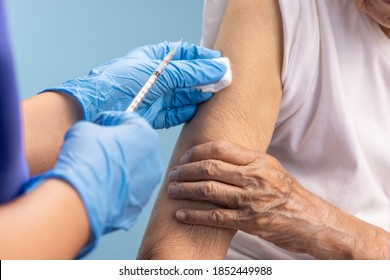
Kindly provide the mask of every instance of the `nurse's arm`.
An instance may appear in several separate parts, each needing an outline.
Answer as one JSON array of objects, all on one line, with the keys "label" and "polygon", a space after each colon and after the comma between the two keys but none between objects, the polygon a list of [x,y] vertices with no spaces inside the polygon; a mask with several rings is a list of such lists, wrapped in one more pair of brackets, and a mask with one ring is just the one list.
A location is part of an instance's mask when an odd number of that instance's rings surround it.
[{"label": "nurse's arm", "polygon": [[[283,45],[282,26],[280,11],[277,1],[271,0],[260,1],[256,0],[236,1],[232,0],[228,3],[223,21],[215,47],[231,60],[233,75],[233,84],[228,88],[218,93],[209,101],[202,105],[194,119],[184,127],[174,150],[168,170],[179,163],[180,158],[188,149],[199,144],[216,140],[227,140],[253,150],[265,152],[270,142],[279,110],[282,95],[281,74]],[[169,198],[167,188],[170,180],[166,176],[152,213],[151,218],[140,249],[139,258],[144,259],[221,259],[225,257],[227,250],[235,231],[194,225],[185,225],[177,221],[175,217],[175,211],[180,208],[188,208],[211,209],[213,205],[205,203],[185,201],[179,201]],[[213,172],[212,167],[209,172]]]},{"label": "nurse's arm", "polygon": [[44,172],[52,167],[55,162],[61,146],[62,146],[64,136],[66,132],[74,123],[82,118],[82,111],[78,102],[73,98],[65,94],[53,92],[47,92],[27,99],[22,102],[22,107],[24,134],[24,142],[25,154],[31,175]]},{"label": "nurse's arm", "polygon": [[80,198],[76,191],[64,181],[53,179],[44,182],[39,186],[28,194],[21,196],[9,203],[0,205],[0,259],[70,259],[75,258],[80,249],[86,244],[90,235],[89,222]]}]

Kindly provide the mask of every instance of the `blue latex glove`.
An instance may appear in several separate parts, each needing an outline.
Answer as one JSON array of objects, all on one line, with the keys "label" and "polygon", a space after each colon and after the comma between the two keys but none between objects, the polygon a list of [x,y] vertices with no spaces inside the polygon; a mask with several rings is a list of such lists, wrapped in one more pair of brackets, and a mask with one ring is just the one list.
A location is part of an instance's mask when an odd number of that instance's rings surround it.
[{"label": "blue latex glove", "polygon": [[92,235],[90,243],[80,252],[79,258],[89,252],[97,243],[100,236],[116,229],[128,229],[133,225],[142,209],[148,201],[152,192],[161,179],[162,173],[162,165],[160,155],[158,135],[147,122],[135,113],[113,112],[107,112],[99,115],[94,123],[83,121],[76,123],[67,133],[57,161],[54,167],[42,176],[34,180],[26,187],[26,191],[35,187],[43,180],[49,178],[60,178],[71,184],[80,195],[89,219]]},{"label": "blue latex glove", "polygon": [[[211,93],[203,93],[193,87],[213,83],[219,81],[226,71],[225,65],[212,59],[221,57],[220,52],[211,50],[183,42],[178,48],[176,53],[171,62],[137,110],[140,115],[146,118],[154,128],[166,128],[178,125],[191,119],[196,111],[196,104],[204,102],[211,97]],[[57,91],[69,94],[77,99],[81,105],[86,120],[93,121],[98,113],[106,111],[124,111],[164,57],[177,43],[164,42],[160,44],[147,46],[134,50],[124,57],[109,62],[94,69],[86,76],[78,79],[67,81],[58,87],[46,89],[45,91]]]}]

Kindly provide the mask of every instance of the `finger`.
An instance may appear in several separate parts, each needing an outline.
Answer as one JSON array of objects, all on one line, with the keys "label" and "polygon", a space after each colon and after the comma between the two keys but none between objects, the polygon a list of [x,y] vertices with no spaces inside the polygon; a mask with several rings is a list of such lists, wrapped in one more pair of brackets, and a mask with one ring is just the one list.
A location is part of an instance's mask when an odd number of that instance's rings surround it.
[{"label": "finger", "polygon": [[208,92],[204,92],[191,88],[187,88],[183,89],[177,89],[172,93],[164,99],[164,106],[169,108],[176,107],[180,107],[190,105],[194,105],[205,102],[211,98],[213,94]]},{"label": "finger", "polygon": [[207,201],[228,208],[236,209],[237,208],[244,204],[244,195],[243,190],[235,186],[225,184],[220,182],[212,181],[203,181],[199,182],[185,182],[181,183],[173,182],[169,184],[168,188],[168,192],[171,197],[177,199],[186,199],[198,201]]},{"label": "finger", "polygon": [[135,125],[141,127],[150,127],[146,120],[140,117],[137,113],[133,113],[116,111],[107,111],[102,113],[98,114],[94,121],[94,123],[99,125],[106,126],[130,125]]},{"label": "finger", "polygon": [[95,117],[94,123],[97,124],[107,126],[113,126],[121,124],[121,123],[130,122],[140,117],[139,116],[139,115],[135,113],[131,113],[118,111],[105,111],[107,112],[100,113]]},{"label": "finger", "polygon": [[[212,59],[221,57],[221,53],[219,51],[213,50],[193,44],[185,42],[182,43],[182,44],[178,46],[177,50],[174,57],[172,58],[175,60],[185,60],[204,59]],[[174,46],[176,46],[176,43],[173,43]]]},{"label": "finger", "polygon": [[172,61],[168,66],[162,75],[168,83],[167,82],[167,86],[172,89],[177,88],[189,88],[208,84],[215,83],[222,79],[225,74],[227,69],[226,65],[222,62],[216,60],[208,59],[198,59],[196,60],[182,60]]},{"label": "finger", "polygon": [[152,121],[152,126],[156,129],[168,128],[182,124],[190,120],[195,114],[197,109],[195,105],[186,106],[175,108],[164,109],[160,111],[157,115]]},{"label": "finger", "polygon": [[243,171],[243,167],[217,160],[206,160],[204,161],[199,161],[185,164],[173,167],[168,174],[169,180],[177,182],[186,182],[209,181],[217,181],[232,185],[243,187],[248,185],[254,181],[245,175]]},{"label": "finger", "polygon": [[181,164],[192,162],[205,160],[209,159],[213,159],[223,161],[231,164],[238,165],[246,165],[254,161],[258,157],[258,153],[239,146],[230,142],[226,141],[215,141],[196,146],[187,151],[182,157],[180,161]]},{"label": "finger", "polygon": [[210,226],[224,228],[239,229],[241,224],[238,218],[238,211],[236,210],[225,209],[205,210],[197,210],[181,209],[176,212],[176,218],[181,222],[189,224],[194,224]]},{"label": "finger", "polygon": [[132,58],[136,58],[153,59],[162,60],[171,50],[177,46],[176,52],[172,60],[183,60],[206,59],[210,59],[217,58],[221,57],[221,52],[213,50],[199,46],[190,43],[184,42],[179,45],[178,46],[178,42],[165,42],[154,45],[148,45],[137,49],[132,51],[125,56]]}]

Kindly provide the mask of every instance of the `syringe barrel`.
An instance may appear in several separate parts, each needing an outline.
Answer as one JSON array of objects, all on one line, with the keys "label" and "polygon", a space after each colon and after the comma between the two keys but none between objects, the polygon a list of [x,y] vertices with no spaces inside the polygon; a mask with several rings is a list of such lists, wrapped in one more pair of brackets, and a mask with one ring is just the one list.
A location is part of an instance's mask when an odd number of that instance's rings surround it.
[{"label": "syringe barrel", "polygon": [[146,95],[156,82],[160,74],[159,72],[155,71],[150,77],[145,84],[138,93],[133,100],[126,111],[129,112],[134,112],[142,101]]},{"label": "syringe barrel", "polygon": [[156,82],[160,76],[168,66],[176,52],[177,48],[181,43],[183,39],[181,39],[174,49],[171,50],[164,58],[156,68],[154,72],[150,77],[145,84],[137,94],[129,106],[126,110],[128,112],[134,112],[147,94]]}]

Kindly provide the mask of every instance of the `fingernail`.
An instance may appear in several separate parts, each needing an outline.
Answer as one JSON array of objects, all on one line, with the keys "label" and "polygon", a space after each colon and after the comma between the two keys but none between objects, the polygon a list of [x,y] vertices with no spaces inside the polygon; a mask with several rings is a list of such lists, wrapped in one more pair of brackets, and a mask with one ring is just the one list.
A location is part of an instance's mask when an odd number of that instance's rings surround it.
[{"label": "fingernail", "polygon": [[171,183],[170,185],[169,183],[168,190],[169,195],[174,197],[174,195],[175,197],[178,191],[178,188],[176,183]]},{"label": "fingernail", "polygon": [[180,162],[181,164],[186,163],[189,161],[190,157],[190,152],[187,152],[181,157]]},{"label": "fingernail", "polygon": [[180,210],[176,212],[176,215],[177,219],[181,220],[185,220],[186,216],[185,212],[184,211],[180,211]]},{"label": "fingernail", "polygon": [[177,168],[172,169],[168,174],[168,178],[172,181],[175,181],[177,178],[178,171]]}]

